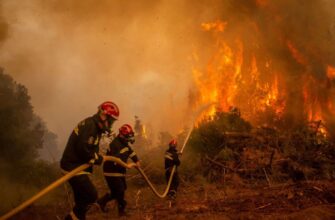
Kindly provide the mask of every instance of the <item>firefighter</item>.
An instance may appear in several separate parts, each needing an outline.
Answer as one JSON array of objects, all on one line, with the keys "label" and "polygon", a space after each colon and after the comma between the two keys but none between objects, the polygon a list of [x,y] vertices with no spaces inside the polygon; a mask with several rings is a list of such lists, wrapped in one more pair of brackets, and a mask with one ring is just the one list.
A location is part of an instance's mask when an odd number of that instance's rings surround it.
[{"label": "firefighter", "polygon": [[[165,156],[165,171],[166,181],[168,182],[174,165],[178,167],[180,165],[179,154],[181,154],[177,152],[177,141],[174,139],[170,141],[168,150],[166,151]],[[179,179],[178,175],[177,168],[176,168],[171,184],[168,194],[169,199],[174,200],[175,200],[178,186],[179,184]]]},{"label": "firefighter", "polygon": [[[75,127],[70,136],[61,159],[60,166],[65,173],[71,171],[79,166],[87,163],[100,165],[104,159],[99,153],[99,140],[102,133],[109,131],[114,121],[118,119],[119,115],[119,108],[112,102],[108,101],[101,104],[98,108],[98,112],[92,116],[87,118],[82,121]],[[74,195],[75,205],[71,213],[66,216],[65,220],[85,220],[86,213],[90,205],[97,201],[97,192],[88,175],[92,173],[92,166],[68,180]]]},{"label": "firefighter", "polygon": [[[126,174],[126,169],[123,167],[115,163],[110,161],[106,161],[103,166],[104,175],[109,188],[111,192],[106,194],[97,201],[102,211],[106,212],[106,204],[110,201],[114,199],[117,201],[118,208],[118,212],[119,216],[126,216],[125,210],[127,203],[124,198],[127,187],[125,178]],[[138,158],[136,154],[132,149],[129,144],[133,144],[135,141],[133,128],[128,124],[124,124],[119,130],[119,133],[115,139],[111,142],[108,150],[106,155],[117,157],[121,159],[122,161],[127,162],[128,158],[131,158],[134,163],[139,167],[140,163]]]}]

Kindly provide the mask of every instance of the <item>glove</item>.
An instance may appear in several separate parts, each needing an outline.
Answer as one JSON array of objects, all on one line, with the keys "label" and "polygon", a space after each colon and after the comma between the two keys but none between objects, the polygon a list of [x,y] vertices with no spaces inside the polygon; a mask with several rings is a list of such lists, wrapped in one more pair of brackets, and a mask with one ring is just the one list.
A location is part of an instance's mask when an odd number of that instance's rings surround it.
[{"label": "glove", "polygon": [[92,159],[88,162],[92,165],[101,165],[103,161],[103,156],[102,156],[99,154],[95,154],[95,158]]},{"label": "glove", "polygon": [[94,162],[95,165],[101,165],[103,161],[103,155],[102,157],[99,153],[98,155],[98,160],[97,158]]},{"label": "glove", "polygon": [[128,169],[133,169],[131,168],[136,167],[138,166],[134,163],[128,163],[127,166]]},{"label": "glove", "polygon": [[95,159],[91,159],[88,163],[92,166],[94,165],[95,161]]}]

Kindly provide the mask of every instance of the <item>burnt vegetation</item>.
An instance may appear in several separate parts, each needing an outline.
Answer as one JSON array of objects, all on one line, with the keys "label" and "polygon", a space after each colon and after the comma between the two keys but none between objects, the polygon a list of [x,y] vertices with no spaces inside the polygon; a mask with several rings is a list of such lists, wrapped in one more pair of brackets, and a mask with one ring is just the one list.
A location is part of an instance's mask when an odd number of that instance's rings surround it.
[{"label": "burnt vegetation", "polygon": [[[232,108],[228,113],[218,109],[215,114],[198,122],[191,135],[181,159],[182,164],[179,168],[179,174],[181,181],[181,186],[175,206],[169,208],[165,200],[158,199],[152,194],[139,174],[130,172],[128,198],[133,219],[148,219],[171,218],[182,219],[192,217],[199,219],[211,218],[218,219],[294,219],[304,218],[307,214],[312,219],[334,219],[335,188],[333,183],[335,178],[334,143],[322,121],[303,122],[298,126],[289,130],[281,124],[273,125],[252,126],[243,116],[237,108]],[[141,149],[142,143],[137,143],[136,148],[142,160],[143,168],[155,185],[163,192],[165,184],[163,173],[163,155],[169,141],[173,136],[167,132],[161,132],[158,147],[145,150]],[[188,129],[186,129],[177,136],[179,147],[183,144]],[[91,216],[98,220],[102,216],[93,211]],[[109,211],[113,212],[112,204]]]},{"label": "burnt vegetation", "polygon": [[266,180],[269,184],[284,183],[288,181],[295,182],[309,180],[320,180],[324,179],[331,180],[335,178],[335,163],[334,158],[335,156],[334,143],[330,138],[321,121],[302,123],[299,128],[292,130],[284,130],[274,126],[262,125],[264,126],[253,127],[236,112],[216,112],[214,116],[203,120],[193,132],[189,142],[189,148],[190,148],[201,155],[201,164],[204,168],[203,172],[206,178],[211,181],[221,181],[228,180],[234,174],[239,176],[242,181],[250,181],[255,183],[259,180]]},{"label": "burnt vegetation", "polygon": [[[334,219],[335,189],[333,183],[335,177],[334,142],[329,135],[322,121],[302,122],[299,127],[290,130],[275,126],[266,125],[255,127],[245,120],[237,108],[231,108],[230,112],[217,111],[213,116],[205,118],[198,123],[191,135],[182,159],[182,165],[179,171],[182,183],[176,207],[169,208],[160,200],[150,197],[150,191],[145,189],[145,184],[138,175],[131,175],[131,181],[133,195],[137,195],[135,210],[139,211],[134,218],[162,218],[173,217],[181,219],[192,216],[201,219],[205,218],[250,219],[296,219],[308,215],[313,219]],[[160,138],[160,147],[147,151],[143,158],[144,168],[154,183],[160,186],[164,183],[161,163],[164,150],[167,142],[172,136],[166,132],[162,132]],[[178,136],[180,146],[185,138],[186,130]]]}]

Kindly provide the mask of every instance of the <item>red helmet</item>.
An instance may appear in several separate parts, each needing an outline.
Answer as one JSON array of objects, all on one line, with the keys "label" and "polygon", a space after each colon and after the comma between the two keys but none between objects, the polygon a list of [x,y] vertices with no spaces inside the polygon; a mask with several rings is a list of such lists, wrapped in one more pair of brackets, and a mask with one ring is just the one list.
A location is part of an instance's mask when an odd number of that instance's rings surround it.
[{"label": "red helmet", "polygon": [[134,134],[132,127],[128,124],[125,124],[121,126],[119,130],[119,133],[122,135],[126,136],[130,134]]},{"label": "red helmet", "polygon": [[129,124],[126,124],[122,125],[119,129],[119,133],[120,137],[124,139],[133,144],[135,142],[134,133],[133,129],[132,128]]},{"label": "red helmet", "polygon": [[177,147],[177,141],[174,139],[173,139],[169,142],[169,146],[172,147]]},{"label": "red helmet", "polygon": [[117,120],[119,116],[119,110],[118,106],[114,103],[110,101],[105,101],[107,102],[104,102],[98,107],[101,112]]}]

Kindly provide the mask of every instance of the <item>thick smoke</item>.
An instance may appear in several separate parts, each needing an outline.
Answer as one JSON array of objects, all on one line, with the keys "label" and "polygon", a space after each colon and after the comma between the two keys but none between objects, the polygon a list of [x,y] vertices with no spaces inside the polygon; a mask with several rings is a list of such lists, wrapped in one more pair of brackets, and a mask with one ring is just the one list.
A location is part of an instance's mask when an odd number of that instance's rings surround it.
[{"label": "thick smoke", "polygon": [[[280,82],[287,92],[287,118],[299,121],[302,114],[296,109],[302,109],[303,97],[301,96],[302,82],[307,77],[312,77],[316,84],[309,85],[311,93],[316,96],[315,100],[318,105],[325,99],[333,99],[333,81],[327,81],[325,64],[334,65],[334,14],[332,1],[250,0],[214,0],[206,1],[176,0],[116,1],[72,0],[2,0],[2,18],[0,15],[0,40],[6,39],[2,46],[0,57],[0,65],[19,82],[28,87],[36,113],[46,120],[48,127],[59,136],[62,148],[69,133],[76,123],[83,118],[95,112],[98,104],[105,100],[112,100],[120,106],[121,117],[115,129],[123,123],[132,123],[136,114],[155,131],[167,130],[175,134],[185,126],[185,119],[189,113],[188,102],[189,90],[192,85],[192,52],[196,49],[199,54],[199,62],[205,64],[212,51],[210,47],[215,43],[209,35],[201,30],[200,23],[220,20],[228,22],[224,37],[229,41],[234,42],[237,36],[244,43],[245,51],[242,71],[247,72],[254,52],[260,63],[258,69],[264,79],[268,78],[269,73],[264,63],[271,58],[273,68],[281,72],[283,76]],[[302,63],[297,62],[288,48],[287,44],[292,44],[302,55]],[[329,115],[326,110],[324,114]]]},{"label": "thick smoke", "polygon": [[142,120],[156,132],[166,130],[174,134],[185,125],[185,110],[187,106],[187,96],[192,77],[189,58],[195,44],[199,43],[199,25],[202,21],[215,19],[220,12],[213,10],[217,4],[205,1],[194,3],[187,1],[124,1],[62,0],[52,1],[32,0],[28,1],[16,0],[2,0],[4,16],[9,23],[10,38],[6,42],[0,56],[0,64],[18,81],[26,85],[32,97],[32,102],[38,115],[45,119],[49,128],[59,136],[62,148],[73,126],[84,117],[95,113],[97,105],[106,100],[112,100],[120,106],[121,116],[116,128],[122,123],[133,123],[134,115],[138,115]]},{"label": "thick smoke", "polygon": [[1,3],[0,4],[0,47],[2,43],[7,37],[8,33],[8,26],[6,21],[3,16],[3,11]]}]

